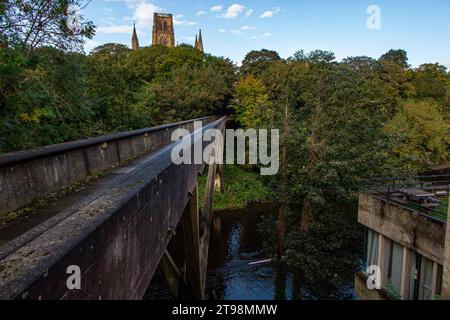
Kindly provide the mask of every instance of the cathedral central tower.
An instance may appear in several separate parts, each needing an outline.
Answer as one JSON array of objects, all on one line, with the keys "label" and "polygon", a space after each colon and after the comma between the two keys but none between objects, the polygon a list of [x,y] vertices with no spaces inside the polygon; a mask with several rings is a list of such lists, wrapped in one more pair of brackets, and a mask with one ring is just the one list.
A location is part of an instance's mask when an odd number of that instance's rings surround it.
[{"label": "cathedral central tower", "polygon": [[172,48],[175,47],[175,40],[174,31],[173,18],[172,14],[155,13],[154,12],[152,41],[152,45],[160,45]]},{"label": "cathedral central tower", "polygon": [[[171,48],[175,48],[175,40],[173,14],[158,13],[154,13],[152,39],[152,46],[160,45]],[[139,41],[137,32],[136,28],[136,24],[134,24],[133,29],[131,43],[131,48],[136,51],[140,49]],[[204,52],[203,40],[202,31],[200,30],[195,40],[194,48],[202,52]]]}]

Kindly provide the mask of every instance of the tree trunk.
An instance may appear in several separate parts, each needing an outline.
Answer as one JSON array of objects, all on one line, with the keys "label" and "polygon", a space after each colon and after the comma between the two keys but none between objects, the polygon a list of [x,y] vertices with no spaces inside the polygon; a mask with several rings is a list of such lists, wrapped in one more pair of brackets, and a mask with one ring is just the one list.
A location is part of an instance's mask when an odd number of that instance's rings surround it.
[{"label": "tree trunk", "polygon": [[283,133],[282,138],[283,144],[282,148],[281,171],[281,191],[282,195],[281,204],[278,214],[277,229],[277,257],[280,262],[284,252],[284,242],[286,231],[286,209],[288,206],[288,199],[284,198],[288,195],[288,187],[287,160],[287,144],[289,137],[289,113],[288,98],[286,94],[285,107],[285,115],[283,123]]},{"label": "tree trunk", "polygon": [[[310,140],[309,144],[307,162],[306,167],[308,171],[316,166],[319,156],[319,140],[320,120],[322,108],[320,89],[317,93],[317,96],[314,110],[314,114],[312,124],[312,130],[310,136]],[[311,211],[311,205],[310,200],[306,194],[303,200],[303,202],[300,223],[300,231],[307,232],[309,228]],[[318,87],[321,88],[323,83],[320,80]]]},{"label": "tree trunk", "polygon": [[303,202],[301,218],[301,222],[300,227],[301,231],[306,232],[307,232],[309,227],[310,211],[310,202],[308,198],[306,196]]},{"label": "tree trunk", "polygon": [[277,230],[277,258],[280,263],[284,253],[284,242],[286,231],[286,225],[284,209],[280,208],[278,213]]}]

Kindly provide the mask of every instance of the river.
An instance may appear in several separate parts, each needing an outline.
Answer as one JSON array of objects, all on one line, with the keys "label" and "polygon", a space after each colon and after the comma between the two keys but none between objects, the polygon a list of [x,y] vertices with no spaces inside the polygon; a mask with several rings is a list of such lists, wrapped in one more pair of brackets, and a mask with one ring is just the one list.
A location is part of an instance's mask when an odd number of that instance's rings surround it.
[{"label": "river", "polygon": [[[239,210],[223,210],[215,212],[210,245],[207,284],[207,294],[209,299],[220,300],[272,300],[283,296],[289,300],[300,294],[294,292],[300,287],[295,285],[294,277],[290,273],[284,274],[269,262],[263,262],[269,258],[263,253],[263,240],[257,230],[262,215],[272,213],[274,208],[257,206]],[[157,274],[153,280],[144,299],[151,300],[167,300],[172,299],[161,276]],[[333,299],[348,300],[355,299],[353,288],[353,278],[354,270],[345,270],[344,281],[333,293]],[[312,288],[301,287],[300,291],[302,299],[307,300],[325,299],[320,296],[315,296],[310,292],[319,290],[308,290]],[[175,249],[183,244],[176,243],[171,247]]]}]

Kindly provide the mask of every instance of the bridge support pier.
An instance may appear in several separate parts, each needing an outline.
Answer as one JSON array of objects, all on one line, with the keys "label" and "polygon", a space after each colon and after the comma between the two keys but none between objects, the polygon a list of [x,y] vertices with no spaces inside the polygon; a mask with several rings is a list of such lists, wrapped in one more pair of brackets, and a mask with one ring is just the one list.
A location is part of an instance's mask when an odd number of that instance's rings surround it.
[{"label": "bridge support pier", "polygon": [[202,300],[204,297],[204,293],[200,273],[201,275],[200,264],[200,249],[199,226],[198,190],[198,184],[190,195],[190,199],[183,215],[183,225],[185,248],[185,268],[184,279],[191,290],[196,300]]},{"label": "bridge support pier", "polygon": [[199,232],[200,238],[200,275],[202,290],[203,295],[205,293],[207,270],[209,249],[210,235],[210,228],[212,224],[213,201],[215,186],[215,181],[217,169],[217,165],[218,164],[214,163],[209,166],[208,170],[208,174],[205,191],[205,195],[204,206],[200,213],[200,234]]},{"label": "bridge support pier", "polygon": [[210,236],[210,229],[212,225],[213,213],[213,204],[214,192],[216,188],[218,179],[220,180],[219,165],[214,163],[209,166],[205,190],[204,208],[199,209],[198,198],[198,184],[190,194],[188,203],[183,214],[182,221],[185,248],[184,253],[184,273],[182,274],[171,257],[167,249],[161,261],[160,266],[169,289],[173,296],[179,299],[192,299],[201,300],[205,299],[205,294],[208,260]]},{"label": "bridge support pier", "polygon": [[186,295],[189,291],[180,271],[176,265],[169,252],[166,250],[162,259],[160,263],[160,268],[164,275],[169,290],[173,296],[180,299],[184,299]]},{"label": "bridge support pier", "polygon": [[216,160],[222,158],[224,143],[222,141],[217,144],[215,149],[210,156],[212,160],[209,165],[204,197],[204,207],[199,210],[198,196],[198,182],[193,190],[189,194],[189,200],[182,216],[182,223],[184,238],[184,274],[182,275],[171,258],[167,251],[161,263],[166,280],[170,290],[174,296],[179,299],[187,299],[194,298],[197,300],[201,300],[205,299],[206,284],[211,227],[213,223],[213,207],[214,191],[222,192],[222,183],[221,179],[222,165],[217,163]]}]

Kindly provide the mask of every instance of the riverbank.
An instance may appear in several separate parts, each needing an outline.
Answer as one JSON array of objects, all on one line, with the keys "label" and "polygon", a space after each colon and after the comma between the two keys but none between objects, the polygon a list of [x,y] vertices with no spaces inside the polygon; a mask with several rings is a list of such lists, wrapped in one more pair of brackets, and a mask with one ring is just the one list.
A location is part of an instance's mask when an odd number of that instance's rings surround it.
[{"label": "riverbank", "polygon": [[[270,202],[270,190],[264,183],[261,176],[256,172],[251,171],[245,167],[234,165],[224,165],[222,175],[222,184],[223,188],[222,192],[215,192],[214,197],[214,209],[241,209],[246,208],[249,203],[255,203]],[[199,187],[200,205],[203,206],[205,188],[207,175],[204,173],[199,182]]]}]

